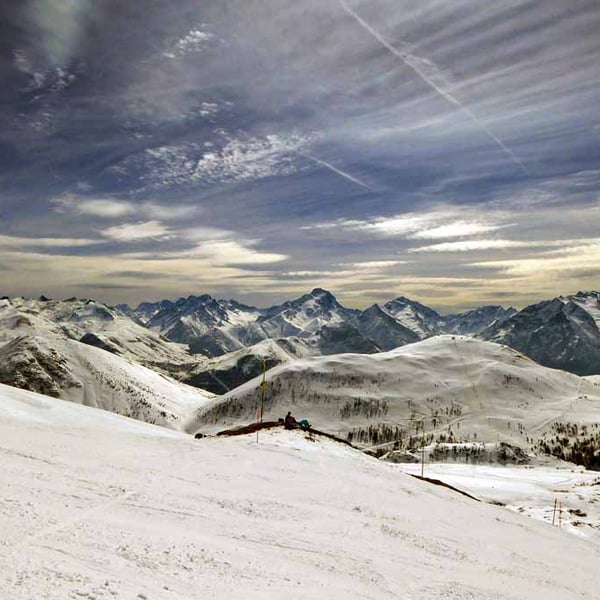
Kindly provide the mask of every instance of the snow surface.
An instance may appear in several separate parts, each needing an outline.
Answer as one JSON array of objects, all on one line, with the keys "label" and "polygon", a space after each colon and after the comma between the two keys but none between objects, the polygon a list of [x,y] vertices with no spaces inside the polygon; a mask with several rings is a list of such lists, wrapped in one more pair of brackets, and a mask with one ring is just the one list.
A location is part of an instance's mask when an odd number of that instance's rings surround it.
[{"label": "snow surface", "polygon": [[0,386],[0,547],[0,589],[3,598],[14,600],[83,598],[94,599],[307,598],[384,599],[599,599],[597,569],[600,547],[546,524],[411,478],[390,465],[328,440],[310,440],[302,432],[279,430],[249,436],[198,440],[96,410]]},{"label": "snow surface", "polygon": [[[503,504],[509,508],[518,512],[551,524],[554,516],[555,526],[560,526],[569,533],[587,538],[600,545],[600,472],[588,471],[582,468],[557,461],[549,461],[547,465],[510,466],[433,463],[424,465],[424,476],[438,479],[480,498]],[[420,476],[421,466],[417,464],[397,464],[398,470]],[[557,501],[557,509],[554,515],[554,501]]]}]

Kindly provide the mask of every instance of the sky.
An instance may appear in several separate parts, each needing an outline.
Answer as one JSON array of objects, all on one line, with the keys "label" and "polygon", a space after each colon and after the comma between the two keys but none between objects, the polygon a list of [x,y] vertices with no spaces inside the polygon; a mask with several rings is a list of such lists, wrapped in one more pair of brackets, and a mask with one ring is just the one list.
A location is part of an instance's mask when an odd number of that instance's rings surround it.
[{"label": "sky", "polygon": [[600,287],[600,4],[595,0],[419,0],[144,0],[3,0],[0,9],[0,294],[92,297],[112,303],[170,298],[205,293],[265,306],[324,286],[346,305],[359,307],[405,295],[446,312],[487,304],[523,306],[542,299]]}]

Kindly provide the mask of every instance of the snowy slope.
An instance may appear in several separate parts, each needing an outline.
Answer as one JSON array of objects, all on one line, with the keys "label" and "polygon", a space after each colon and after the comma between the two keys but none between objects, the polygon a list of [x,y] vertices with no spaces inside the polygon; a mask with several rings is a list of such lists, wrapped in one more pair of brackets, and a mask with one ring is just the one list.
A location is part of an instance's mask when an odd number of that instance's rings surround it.
[{"label": "snowy slope", "polygon": [[[505,441],[526,449],[533,449],[536,442],[554,436],[555,423],[575,422],[588,425],[595,433],[600,413],[600,387],[589,381],[568,373],[544,368],[510,348],[466,337],[445,335],[401,347],[389,352],[372,355],[345,354],[294,361],[270,370],[267,374],[269,385],[265,410],[267,419],[282,417],[290,408],[297,417],[306,417],[319,428],[341,435],[366,446],[400,442],[400,447],[419,445],[424,436],[428,441]],[[258,400],[258,380],[253,380],[204,407],[189,427],[209,431],[254,419]]]},{"label": "snowy slope", "polygon": [[258,445],[254,436],[200,441],[112,415],[0,386],[0,471],[0,591],[9,600],[84,598],[93,599],[197,600],[207,598],[255,599],[262,598],[426,599],[563,600],[597,598],[598,547],[545,524],[411,478],[395,468],[332,442],[306,439],[300,432],[264,432]]},{"label": "snowy slope", "polygon": [[70,339],[34,337],[25,336],[16,339],[0,348],[0,382],[23,389],[40,392],[51,396],[102,409],[151,423],[163,425],[179,429],[192,412],[212,398],[212,394],[186,385],[108,352]]}]

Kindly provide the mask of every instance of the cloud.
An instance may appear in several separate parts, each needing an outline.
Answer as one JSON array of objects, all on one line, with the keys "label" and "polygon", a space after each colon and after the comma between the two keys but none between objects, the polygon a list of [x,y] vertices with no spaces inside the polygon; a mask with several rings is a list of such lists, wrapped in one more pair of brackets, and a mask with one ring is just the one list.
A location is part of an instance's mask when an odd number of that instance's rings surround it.
[{"label": "cloud", "polygon": [[246,241],[244,244],[232,239],[218,239],[199,243],[191,249],[181,251],[164,253],[161,257],[170,260],[180,258],[192,258],[206,261],[209,265],[222,266],[235,266],[269,264],[283,261],[290,257],[284,254],[264,252],[248,246],[257,242]]},{"label": "cloud", "polygon": [[374,260],[370,261],[364,261],[360,262],[350,263],[351,266],[357,269],[363,269],[384,270],[400,264],[406,264],[406,261],[394,260]]},{"label": "cloud", "polygon": [[163,204],[152,202],[145,202],[140,205],[139,210],[139,214],[145,215],[154,219],[167,220],[175,220],[186,219],[192,217],[196,217],[202,212],[202,208],[196,205],[170,204]]},{"label": "cloud", "polygon": [[84,25],[93,8],[93,0],[80,0],[76,2],[61,2],[41,1],[28,3],[27,10],[29,19],[35,26],[37,35],[31,40],[43,49],[46,58],[52,66],[63,66],[71,61],[84,32]]},{"label": "cloud", "polygon": [[[302,169],[307,158],[322,165],[326,163],[310,156],[299,162],[298,158],[306,155],[304,151],[317,137],[313,134],[275,133],[258,136],[242,136],[221,131],[218,139],[203,145],[192,142],[159,146],[146,149],[144,153],[133,155],[112,168],[121,170],[124,174],[141,167],[145,173],[142,177],[144,189],[159,189],[172,186],[182,186],[213,185],[219,183],[256,181],[274,176],[286,177]],[[338,169],[337,173],[347,178],[352,177]],[[336,170],[331,165],[325,164],[329,169]]]},{"label": "cloud", "polygon": [[215,40],[215,36],[211,33],[197,28],[192,28],[187,34],[182,37],[168,50],[164,52],[164,57],[172,59],[184,56],[191,53],[201,51],[210,45]]},{"label": "cloud", "polygon": [[494,225],[474,222],[458,221],[414,232],[406,237],[413,239],[435,239],[459,237],[466,237],[483,233],[488,233],[508,226],[506,225]]},{"label": "cloud", "polygon": [[530,248],[539,247],[543,248],[549,245],[555,245],[557,242],[539,241],[519,241],[503,239],[483,239],[479,240],[469,240],[453,242],[448,242],[408,249],[408,253],[435,252],[462,252],[488,250],[499,250],[519,248]]},{"label": "cloud", "polygon": [[156,273],[140,271],[126,271],[116,271],[108,273],[107,274],[108,277],[122,278],[138,280],[161,280],[168,276],[163,273]]},{"label": "cloud", "polygon": [[[363,220],[350,220],[344,219],[327,223],[322,223],[302,227],[306,230],[319,230],[338,229],[356,232],[381,237],[403,237],[407,239],[435,239],[461,237],[466,237],[497,230],[509,226],[509,223],[499,223],[507,217],[504,212],[498,210],[485,213],[478,207],[462,207],[448,205],[429,207],[418,213],[408,213],[386,217],[375,217]],[[458,218],[466,214],[468,218]]]},{"label": "cloud", "polygon": [[125,224],[108,228],[101,231],[101,234],[113,240],[121,242],[132,242],[154,238],[161,239],[166,239],[173,233],[161,223],[157,221],[148,221],[132,224]]},{"label": "cloud", "polygon": [[68,193],[51,200],[51,204],[55,212],[62,214],[70,213],[107,219],[118,219],[123,217],[135,215],[141,217],[163,220],[177,220],[197,215],[201,212],[201,208],[195,205],[187,205],[171,203],[166,204],[150,201],[136,203],[114,198],[90,198]]},{"label": "cloud", "polygon": [[510,276],[517,277],[527,277],[536,280],[549,278],[559,273],[572,273],[575,277],[580,271],[596,270],[600,260],[600,238],[585,240],[575,240],[556,242],[552,245],[563,245],[563,248],[532,257],[509,260],[493,260],[471,263],[476,267],[491,267],[497,269]]},{"label": "cloud", "polygon": [[62,213],[74,212],[81,215],[94,216],[104,218],[118,218],[129,215],[134,214],[137,208],[132,203],[119,200],[99,198],[87,200],[79,197],[73,194],[66,194],[58,198],[52,200],[51,203],[55,212]]},{"label": "cloud", "polygon": [[48,249],[59,248],[78,248],[87,247],[102,243],[102,240],[72,238],[44,237],[25,237],[0,235],[0,247],[20,249],[35,248],[44,248]]}]

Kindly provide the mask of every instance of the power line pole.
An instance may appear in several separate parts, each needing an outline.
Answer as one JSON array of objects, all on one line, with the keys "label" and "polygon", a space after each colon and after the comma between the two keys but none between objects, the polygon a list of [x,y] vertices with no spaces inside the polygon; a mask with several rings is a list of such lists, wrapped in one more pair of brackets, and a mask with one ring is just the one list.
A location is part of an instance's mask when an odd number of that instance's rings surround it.
[{"label": "power line pole", "polygon": [[263,360],[262,365],[262,373],[263,377],[260,386],[261,390],[260,399],[260,406],[257,410],[257,425],[256,433],[257,435],[256,440],[258,445],[259,441],[259,431],[261,428],[263,421],[264,403],[265,391],[267,386],[266,377],[266,362],[267,361]]},{"label": "power line pole", "polygon": [[262,372],[263,377],[260,385],[261,389],[261,400],[260,417],[260,421],[261,425],[263,421],[264,403],[265,393],[268,384],[266,381],[266,360],[263,360],[262,367],[263,367]]},{"label": "power line pole", "polygon": [[424,476],[424,469],[425,447],[424,426],[424,421],[425,420],[421,421],[422,437],[421,458],[421,478],[425,477]]}]

